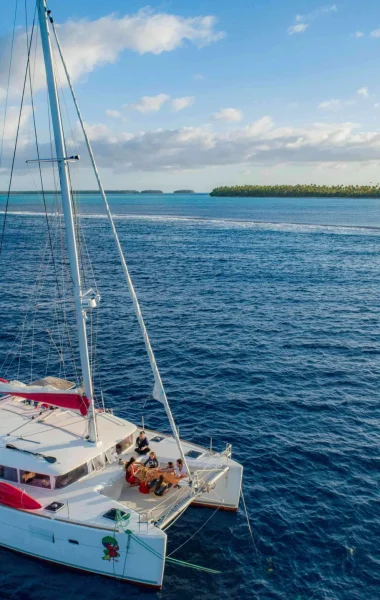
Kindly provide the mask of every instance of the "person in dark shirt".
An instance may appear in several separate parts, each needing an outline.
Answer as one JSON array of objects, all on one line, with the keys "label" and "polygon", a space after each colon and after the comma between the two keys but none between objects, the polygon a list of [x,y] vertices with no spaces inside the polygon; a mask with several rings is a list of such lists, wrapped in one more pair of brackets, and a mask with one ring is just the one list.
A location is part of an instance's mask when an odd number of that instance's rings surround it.
[{"label": "person in dark shirt", "polygon": [[141,455],[148,454],[146,453],[150,452],[149,443],[146,437],[145,432],[146,431],[141,431],[139,435],[136,440],[136,445],[135,452],[136,452]]},{"label": "person in dark shirt", "polygon": [[144,467],[145,466],[149,468],[157,468],[159,467],[159,463],[155,452],[151,451],[148,458],[144,463]]}]

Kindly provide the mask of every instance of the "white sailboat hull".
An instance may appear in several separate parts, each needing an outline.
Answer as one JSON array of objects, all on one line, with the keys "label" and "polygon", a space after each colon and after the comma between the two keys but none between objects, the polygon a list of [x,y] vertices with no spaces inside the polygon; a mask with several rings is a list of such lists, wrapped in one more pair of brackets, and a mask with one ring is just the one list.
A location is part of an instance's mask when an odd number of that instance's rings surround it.
[{"label": "white sailboat hull", "polygon": [[199,496],[192,502],[192,505],[208,507],[218,507],[222,510],[235,512],[238,510],[241,490],[243,469],[242,466],[234,461],[230,465],[227,472],[222,474],[220,478],[212,485],[210,491]]},{"label": "white sailboat hull", "polygon": [[[129,535],[111,528],[91,527],[55,519],[45,518],[35,514],[6,507],[0,505],[0,545],[29,556],[77,569],[155,588],[161,588],[163,580],[167,535],[158,528],[156,535],[144,535],[142,526],[141,534]],[[116,540],[106,548],[105,538]]]}]

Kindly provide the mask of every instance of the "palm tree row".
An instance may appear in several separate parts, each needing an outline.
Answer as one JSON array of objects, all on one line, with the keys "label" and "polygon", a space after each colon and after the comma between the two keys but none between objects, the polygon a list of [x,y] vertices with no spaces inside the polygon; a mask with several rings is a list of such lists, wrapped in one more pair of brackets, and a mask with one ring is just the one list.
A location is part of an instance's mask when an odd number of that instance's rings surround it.
[{"label": "palm tree row", "polygon": [[228,196],[265,197],[331,197],[374,198],[380,198],[380,184],[372,185],[332,185],[334,186],[311,184],[299,184],[297,185],[254,185],[232,186],[225,186],[214,188],[210,195],[213,196]]}]

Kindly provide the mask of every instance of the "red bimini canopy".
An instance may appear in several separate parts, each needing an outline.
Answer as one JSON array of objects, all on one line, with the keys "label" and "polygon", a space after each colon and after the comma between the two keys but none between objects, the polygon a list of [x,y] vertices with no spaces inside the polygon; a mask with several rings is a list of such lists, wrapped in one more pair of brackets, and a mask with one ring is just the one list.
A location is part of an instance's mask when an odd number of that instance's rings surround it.
[{"label": "red bimini canopy", "polygon": [[80,394],[78,388],[64,391],[58,389],[51,385],[44,386],[34,385],[27,385],[17,381],[10,381],[0,378],[0,393],[27,399],[37,402],[60,407],[79,411],[83,416],[87,415],[90,403],[86,396]]}]

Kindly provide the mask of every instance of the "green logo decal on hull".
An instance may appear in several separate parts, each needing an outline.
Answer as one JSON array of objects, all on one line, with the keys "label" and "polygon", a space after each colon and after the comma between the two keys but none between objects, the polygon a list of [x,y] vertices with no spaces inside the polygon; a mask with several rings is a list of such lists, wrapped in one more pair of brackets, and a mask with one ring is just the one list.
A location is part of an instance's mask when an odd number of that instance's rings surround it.
[{"label": "green logo decal on hull", "polygon": [[104,555],[101,559],[109,561],[114,561],[118,562],[117,559],[120,555],[118,551],[119,547],[117,540],[111,536],[107,536],[102,539],[102,543],[104,547]]}]

